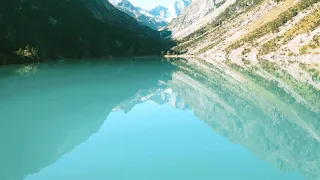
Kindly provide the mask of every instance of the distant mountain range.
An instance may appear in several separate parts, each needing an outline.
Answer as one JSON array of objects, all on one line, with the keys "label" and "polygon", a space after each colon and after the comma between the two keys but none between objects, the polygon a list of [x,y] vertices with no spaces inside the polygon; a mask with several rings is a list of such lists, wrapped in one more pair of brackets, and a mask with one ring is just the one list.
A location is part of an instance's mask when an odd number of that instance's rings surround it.
[{"label": "distant mountain range", "polygon": [[110,0],[110,1],[115,7],[133,17],[139,22],[143,25],[144,25],[156,30],[161,28],[167,25],[169,23],[164,19],[151,14],[146,10],[138,7],[136,7],[133,5],[127,0]]},{"label": "distant mountain range", "polygon": [[170,22],[172,19],[172,14],[169,10],[169,9],[160,5],[150,10],[149,13],[157,17],[159,17],[167,21],[168,22]]},{"label": "distant mountain range", "polygon": [[147,26],[154,29],[160,29],[164,27],[182,12],[184,8],[186,8],[191,2],[191,0],[176,0],[173,4],[173,5],[172,9],[160,5],[155,7],[149,11],[139,7],[135,7],[130,1],[126,0],[109,0],[110,4],[111,2],[115,7],[133,17],[139,22],[143,25]]}]

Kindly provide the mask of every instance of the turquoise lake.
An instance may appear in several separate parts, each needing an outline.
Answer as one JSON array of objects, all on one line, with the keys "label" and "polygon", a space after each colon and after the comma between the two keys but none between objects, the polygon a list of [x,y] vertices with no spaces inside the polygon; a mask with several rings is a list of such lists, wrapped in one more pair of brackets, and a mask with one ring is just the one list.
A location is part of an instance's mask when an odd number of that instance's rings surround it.
[{"label": "turquoise lake", "polygon": [[0,180],[185,180],[289,180],[320,179],[320,91],[309,84],[300,82],[284,72],[273,76],[278,78],[272,80],[260,74],[268,72],[270,78],[274,71],[261,66],[249,71],[241,68],[224,65],[218,67],[200,60],[188,59],[134,58],[136,59],[66,61],[0,66],[0,139],[2,143],[0,150]]}]

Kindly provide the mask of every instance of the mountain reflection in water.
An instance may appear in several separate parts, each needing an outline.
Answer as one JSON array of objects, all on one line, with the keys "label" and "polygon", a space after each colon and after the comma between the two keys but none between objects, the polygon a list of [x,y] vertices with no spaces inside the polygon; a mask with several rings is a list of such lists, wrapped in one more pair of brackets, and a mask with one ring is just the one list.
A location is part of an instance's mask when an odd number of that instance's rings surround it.
[{"label": "mountain reflection in water", "polygon": [[[122,111],[127,114],[140,104],[152,102],[161,105],[168,105],[172,108],[187,112],[191,111],[196,117],[204,122],[218,134],[228,141],[240,145],[258,157],[275,166],[283,173],[299,173],[307,178],[316,179],[320,178],[320,97],[319,89],[306,83],[297,80],[285,73],[275,75],[264,65],[248,70],[239,67],[224,65],[215,66],[197,59],[173,59],[167,60],[154,58],[146,59],[129,59],[114,61],[68,61],[57,63],[45,63],[26,65],[17,65],[0,67],[0,81],[1,87],[0,92],[1,134],[0,138],[4,145],[0,151],[1,167],[0,179],[32,179],[32,174],[41,174],[42,170],[56,163],[73,152],[76,147],[88,141],[93,134],[98,133],[108,116],[114,112]],[[144,114],[149,115],[147,110]]]}]

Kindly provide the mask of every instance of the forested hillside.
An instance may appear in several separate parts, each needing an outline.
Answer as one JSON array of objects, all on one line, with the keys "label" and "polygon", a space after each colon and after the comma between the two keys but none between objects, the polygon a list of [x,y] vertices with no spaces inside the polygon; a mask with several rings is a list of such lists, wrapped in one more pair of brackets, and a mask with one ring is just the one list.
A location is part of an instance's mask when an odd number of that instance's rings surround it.
[{"label": "forested hillside", "polygon": [[140,25],[135,19],[113,7],[108,1],[102,0],[86,1],[88,0],[74,0],[62,1],[48,0],[44,1],[40,0],[13,0],[9,1],[0,1],[0,64],[15,63],[29,61],[35,61],[51,59],[70,58],[88,58],[92,57],[111,58],[115,56],[160,55],[162,51],[169,49],[173,44],[162,39],[160,33],[147,27]]}]

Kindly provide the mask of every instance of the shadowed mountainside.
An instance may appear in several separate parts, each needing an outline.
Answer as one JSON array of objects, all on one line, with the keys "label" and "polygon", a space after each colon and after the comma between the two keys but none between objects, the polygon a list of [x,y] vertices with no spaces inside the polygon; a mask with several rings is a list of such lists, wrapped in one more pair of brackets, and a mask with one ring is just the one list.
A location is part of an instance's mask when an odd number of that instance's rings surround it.
[{"label": "shadowed mountainside", "polygon": [[159,32],[147,27],[141,25],[133,18],[117,9],[105,0],[77,0],[61,1],[49,0],[45,1],[37,0],[14,0],[10,1],[0,1],[0,64],[15,63],[29,61],[35,61],[51,59],[68,58],[88,58],[92,57],[105,58],[116,56],[160,55],[162,51],[169,49],[174,44],[167,40],[163,40]]}]

